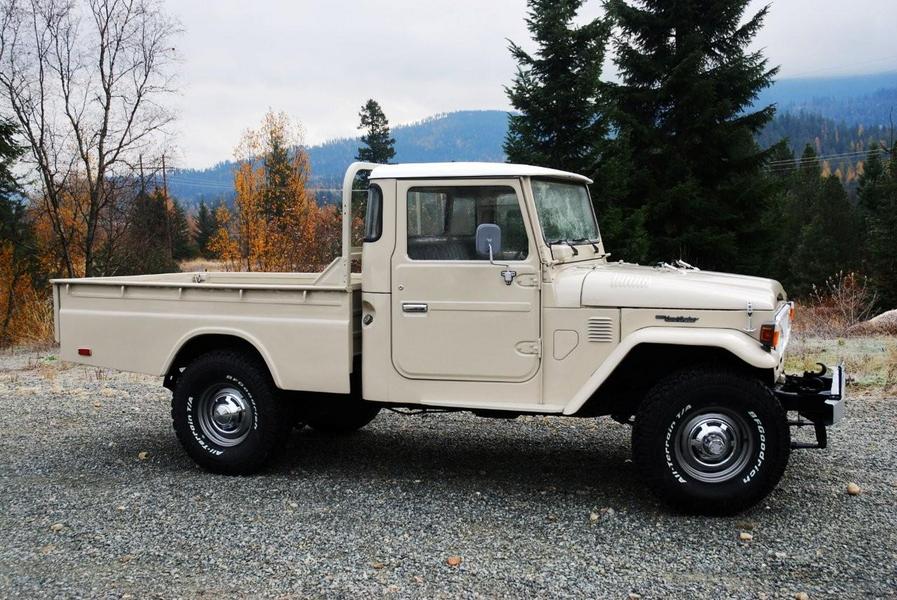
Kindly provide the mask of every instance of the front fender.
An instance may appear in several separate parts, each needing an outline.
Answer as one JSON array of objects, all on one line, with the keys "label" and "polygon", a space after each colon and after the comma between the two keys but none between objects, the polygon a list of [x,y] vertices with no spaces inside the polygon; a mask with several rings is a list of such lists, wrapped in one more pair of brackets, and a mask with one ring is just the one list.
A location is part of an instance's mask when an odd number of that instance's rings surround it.
[{"label": "front fender", "polygon": [[711,328],[658,327],[646,327],[638,330],[625,337],[566,405],[562,414],[571,415],[577,412],[607,379],[633,348],[641,344],[661,344],[685,346],[696,346],[725,349],[752,367],[775,370],[781,361],[777,354],[766,351],[757,340],[738,330]]}]

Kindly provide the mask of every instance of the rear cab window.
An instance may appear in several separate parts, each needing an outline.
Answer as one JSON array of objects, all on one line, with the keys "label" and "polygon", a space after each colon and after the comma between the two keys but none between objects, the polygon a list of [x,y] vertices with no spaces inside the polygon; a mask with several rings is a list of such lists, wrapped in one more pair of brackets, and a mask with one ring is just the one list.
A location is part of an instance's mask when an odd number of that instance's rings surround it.
[{"label": "rear cab window", "polygon": [[365,212],[364,231],[364,242],[369,243],[375,242],[379,240],[382,234],[383,224],[383,196],[381,188],[376,184],[370,184]]}]

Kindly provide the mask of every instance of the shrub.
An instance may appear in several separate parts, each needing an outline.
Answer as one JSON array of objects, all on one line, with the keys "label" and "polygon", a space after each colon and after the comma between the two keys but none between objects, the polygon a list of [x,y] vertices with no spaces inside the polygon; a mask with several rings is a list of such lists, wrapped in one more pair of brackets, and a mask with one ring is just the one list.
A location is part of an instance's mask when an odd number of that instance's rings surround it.
[{"label": "shrub", "polygon": [[840,272],[826,279],[822,286],[813,285],[807,303],[798,308],[795,326],[795,330],[800,333],[827,337],[849,335],[850,329],[869,319],[874,309],[876,295],[865,276],[852,272],[846,273]]}]

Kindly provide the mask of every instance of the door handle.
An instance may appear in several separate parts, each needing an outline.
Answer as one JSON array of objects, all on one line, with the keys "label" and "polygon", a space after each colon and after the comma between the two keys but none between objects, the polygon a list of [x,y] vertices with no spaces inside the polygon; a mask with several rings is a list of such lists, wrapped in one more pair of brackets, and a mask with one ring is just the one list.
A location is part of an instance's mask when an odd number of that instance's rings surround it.
[{"label": "door handle", "polygon": [[402,308],[403,312],[410,313],[428,313],[428,305],[425,303],[402,303]]}]

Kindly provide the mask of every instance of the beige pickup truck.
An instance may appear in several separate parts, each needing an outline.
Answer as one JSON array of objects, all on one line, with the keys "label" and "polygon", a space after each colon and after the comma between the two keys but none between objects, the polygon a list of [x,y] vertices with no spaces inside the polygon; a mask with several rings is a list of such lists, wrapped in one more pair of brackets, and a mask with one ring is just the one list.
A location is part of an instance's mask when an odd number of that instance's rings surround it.
[{"label": "beige pickup truck", "polygon": [[[525,165],[476,163],[381,165],[354,163],[344,179],[342,254],[321,273],[194,273],[54,280],[55,331],[63,359],[95,366],[160,375],[172,393],[173,428],[186,451],[201,466],[219,473],[245,474],[264,467],[296,424],[339,435],[366,426],[383,407],[467,411],[482,416],[552,415],[585,418],[604,416],[632,425],[633,458],[650,489],[675,507],[708,513],[732,513],[758,502],[779,482],[793,447],[826,447],[826,428],[842,417],[844,376],[841,367],[790,377],[782,372],[794,309],[778,281],[700,270],[683,262],[646,266],[610,261],[600,236],[586,176]],[[363,246],[351,246],[352,183],[360,171],[370,172]],[[816,444],[791,442],[791,427],[805,425],[815,429]],[[351,268],[360,259],[361,273]]]}]

